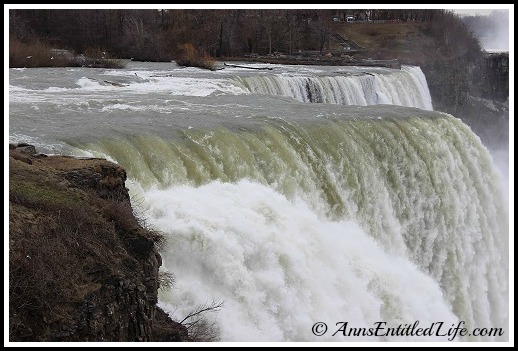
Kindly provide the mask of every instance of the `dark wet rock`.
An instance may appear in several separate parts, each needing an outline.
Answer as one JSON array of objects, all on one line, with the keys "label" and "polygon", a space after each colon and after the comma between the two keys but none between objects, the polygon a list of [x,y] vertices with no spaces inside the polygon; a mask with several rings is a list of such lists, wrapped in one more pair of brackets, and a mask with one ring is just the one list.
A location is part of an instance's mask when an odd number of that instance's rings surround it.
[{"label": "dark wet rock", "polygon": [[81,159],[64,156],[41,156],[33,146],[25,144],[9,144],[9,341],[188,341],[187,328],[173,320],[157,306],[159,282],[158,272],[162,261],[156,245],[157,234],[143,228],[133,214],[128,191],[125,186],[126,172],[120,166],[102,159]]}]

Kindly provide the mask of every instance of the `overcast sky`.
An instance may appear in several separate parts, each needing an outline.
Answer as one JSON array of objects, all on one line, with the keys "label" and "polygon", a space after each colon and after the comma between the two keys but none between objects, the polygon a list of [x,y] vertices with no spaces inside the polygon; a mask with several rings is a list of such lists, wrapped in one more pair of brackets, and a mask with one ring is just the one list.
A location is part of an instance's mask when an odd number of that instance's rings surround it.
[{"label": "overcast sky", "polygon": [[453,9],[453,11],[461,15],[468,15],[472,16],[479,15],[488,15],[493,11],[496,9]]},{"label": "overcast sky", "polygon": [[452,10],[460,15],[466,15],[471,16],[480,15],[484,16],[485,15],[489,15],[492,11],[499,10],[505,10],[503,9],[509,10],[509,8],[504,8],[498,7],[494,6],[491,7],[493,8],[486,8],[460,9],[456,9],[452,8]]}]

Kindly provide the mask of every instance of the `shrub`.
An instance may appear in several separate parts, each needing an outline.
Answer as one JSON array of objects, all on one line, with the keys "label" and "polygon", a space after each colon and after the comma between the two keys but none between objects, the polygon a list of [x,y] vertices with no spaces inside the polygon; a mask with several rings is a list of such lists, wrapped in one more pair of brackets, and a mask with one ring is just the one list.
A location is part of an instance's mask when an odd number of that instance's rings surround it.
[{"label": "shrub", "polygon": [[205,53],[201,54],[199,52],[191,43],[185,43],[180,45],[179,46],[179,53],[176,58],[176,63],[181,66],[190,66],[202,68],[212,70],[216,70],[215,65],[216,61],[210,56]]}]

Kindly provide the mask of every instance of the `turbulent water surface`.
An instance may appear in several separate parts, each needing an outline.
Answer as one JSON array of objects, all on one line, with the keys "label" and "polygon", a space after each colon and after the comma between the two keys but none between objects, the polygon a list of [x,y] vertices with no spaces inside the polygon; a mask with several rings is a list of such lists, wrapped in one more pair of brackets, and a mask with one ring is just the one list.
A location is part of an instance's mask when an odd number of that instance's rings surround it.
[{"label": "turbulent water surface", "polygon": [[[9,73],[9,141],[35,144],[40,152],[105,157],[127,168],[133,204],[149,224],[166,234],[167,243],[162,250],[163,270],[173,273],[177,282],[171,290],[160,291],[159,304],[178,321],[203,304],[224,300],[222,311],[204,315],[223,341],[448,341],[447,329],[462,322],[470,333],[476,328],[503,328],[503,337],[467,335],[453,339],[464,341],[508,340],[508,214],[504,191],[490,154],[466,125],[451,115],[434,112],[425,78],[419,67],[405,66],[400,70],[358,67],[270,66],[268,71],[230,68],[214,72],[178,67],[173,63],[129,63],[125,70],[70,68],[11,69]],[[392,327],[417,323],[423,328],[443,322],[442,331],[429,335],[332,335],[341,320],[348,328],[373,328],[378,321]],[[323,336],[314,336],[314,323],[325,322],[330,330]]]}]

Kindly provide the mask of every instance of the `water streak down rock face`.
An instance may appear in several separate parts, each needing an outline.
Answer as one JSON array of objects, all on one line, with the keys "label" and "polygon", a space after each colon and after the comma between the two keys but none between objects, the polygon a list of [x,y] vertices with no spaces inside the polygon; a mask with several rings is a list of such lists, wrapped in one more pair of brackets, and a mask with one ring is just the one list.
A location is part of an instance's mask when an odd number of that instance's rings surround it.
[{"label": "water streak down rock face", "polygon": [[159,285],[158,272],[162,261],[157,249],[158,234],[143,228],[133,214],[128,192],[125,187],[126,173],[124,169],[103,159],[80,159],[62,156],[49,156],[38,154],[33,146],[25,144],[9,145],[9,338],[11,342],[24,341],[187,341],[187,331],[181,324],[174,322],[156,306]]}]

